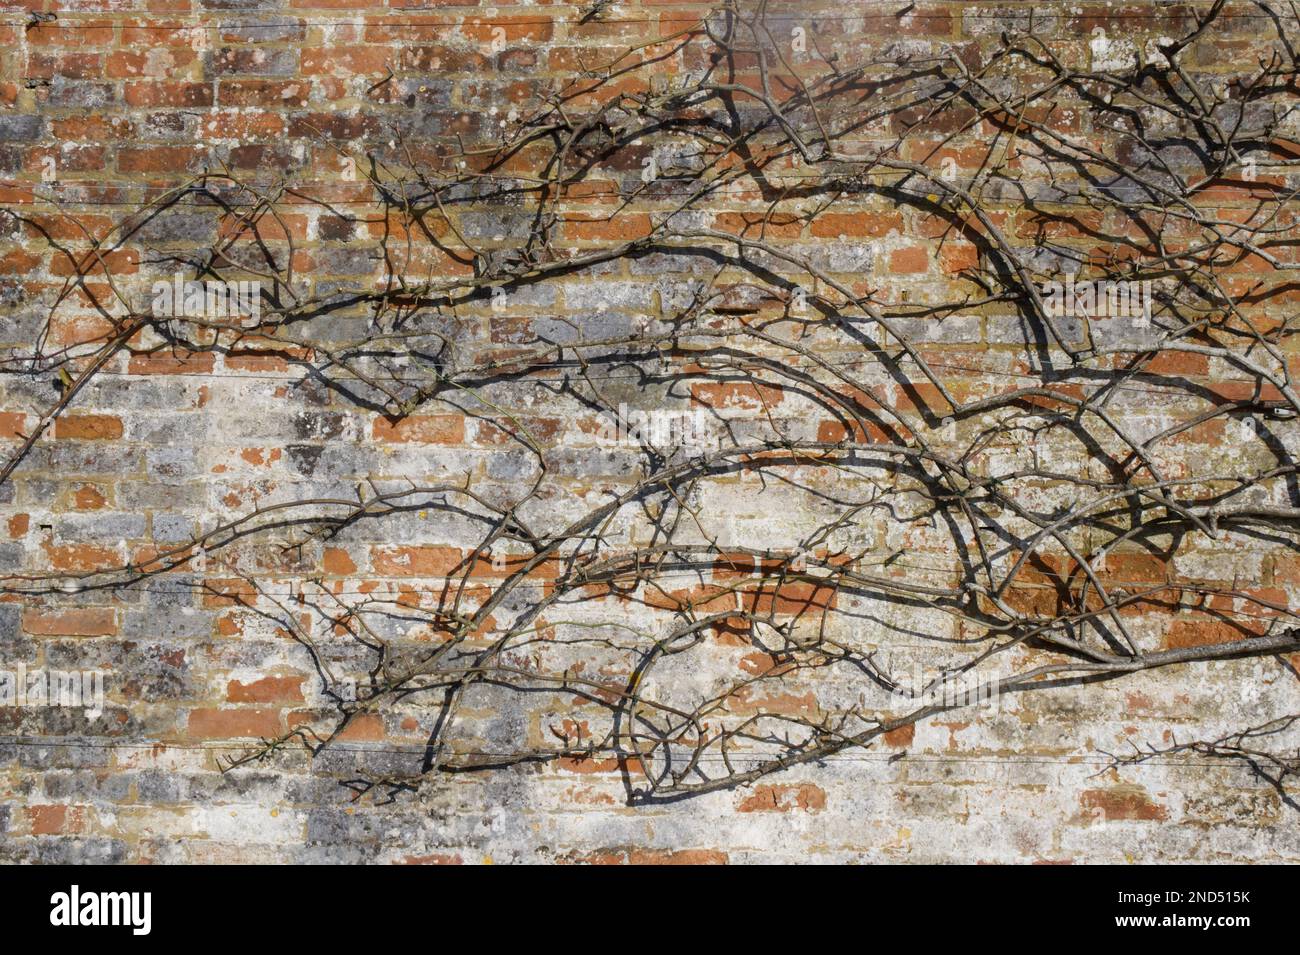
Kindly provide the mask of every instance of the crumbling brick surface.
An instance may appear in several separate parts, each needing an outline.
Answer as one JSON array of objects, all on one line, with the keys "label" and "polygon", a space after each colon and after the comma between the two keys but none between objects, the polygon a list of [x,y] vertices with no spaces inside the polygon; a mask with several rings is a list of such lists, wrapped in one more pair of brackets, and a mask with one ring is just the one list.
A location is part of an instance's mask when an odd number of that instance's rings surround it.
[{"label": "crumbling brick surface", "polygon": [[[894,77],[834,107],[863,117],[838,145],[851,153],[897,142],[890,156],[966,183],[1000,170],[978,199],[986,220],[903,169],[829,169],[790,150],[770,161],[776,122],[713,170],[628,114],[566,158],[568,180],[543,202],[464,181],[410,215],[418,168],[440,183],[465,172],[560,93],[575,117],[614,97],[663,97],[712,68],[707,40],[643,45],[693,28],[708,7],[668,0],[628,0],[585,20],[582,5],[332,4],[317,0],[132,0],[26,5],[58,17],[6,13],[0,26],[0,208],[0,380],[0,448],[16,464],[0,486],[0,670],[102,672],[105,708],[0,705],[0,859],[17,862],[1068,862],[1300,861],[1295,805],[1241,760],[1182,751],[1119,767],[1105,754],[1221,736],[1297,712],[1293,620],[1300,569],[1289,524],[1167,529],[1114,542],[1089,590],[1078,562],[1160,508],[1150,497],[1033,547],[996,602],[960,588],[981,578],[975,537],[869,446],[972,447],[968,479],[1000,474],[1023,507],[1060,518],[1094,488],[1058,478],[1134,480],[1145,464],[1078,403],[1113,385],[1098,410],[1151,443],[1146,464],[1170,481],[1282,469],[1250,502],[1293,508],[1296,427],[1275,410],[1293,396],[1251,367],[1290,366],[1294,204],[1262,189],[1294,187],[1285,119],[1249,176],[1201,182],[1192,205],[1232,224],[1268,204],[1274,246],[1225,249],[1208,270],[1242,310],[1208,309],[1263,334],[1269,347],[1231,339],[1249,367],[1210,350],[1150,350],[1126,319],[1062,320],[1063,341],[980,273],[1001,274],[992,227],[1024,253],[1040,283],[1075,272],[1062,248],[1100,269],[1133,225],[1116,206],[1079,202],[1080,166],[1034,164],[1047,133],[1164,176],[1133,138],[1091,112],[1108,93],[1061,89],[999,114],[930,81],[967,72],[1011,99],[1044,83],[1028,59],[992,68],[1006,29],[1030,31],[1042,55],[1079,70],[1131,71],[1195,28],[1193,6],[973,4],[773,4],[771,68]],[[1125,627],[1143,655],[1192,651],[1193,662],[1021,691],[914,720],[867,666],[908,679],[966,663],[1020,626],[1081,612],[1095,621],[1061,635],[1122,655]],[[712,441],[769,442],[772,467],[753,461],[611,511],[601,561],[653,547],[665,512],[692,558],[578,580],[569,543],[542,555],[508,533],[489,548],[483,508],[529,499],[507,519],[554,535],[666,467],[610,420],[619,409],[668,434],[702,419]],[[650,774],[682,772],[699,737],[752,720],[728,757],[711,750],[686,780],[719,779],[806,733],[863,732],[866,709],[885,718],[865,745],[680,798],[634,799]],[[516,624],[529,632],[455,701],[454,734],[438,736],[446,683],[415,684],[339,721],[337,692],[370,688],[456,639],[479,651]],[[1179,61],[1216,90],[1281,47],[1255,4],[1234,3]],[[134,321],[214,262],[219,273],[259,285],[258,308],[289,320],[268,331],[242,319],[238,286],[214,326]],[[670,716],[623,711],[618,751],[580,752],[607,731],[620,693],[690,709],[716,692],[724,699],[644,766],[632,726]],[[1004,508],[986,542],[1001,573],[1017,565],[1036,528]],[[761,243],[743,250],[710,237],[644,244],[701,181],[735,177],[680,213],[679,233],[723,233]],[[846,328],[816,305],[865,296],[899,332]],[[522,145],[491,173],[525,183],[555,146],[550,132]],[[1008,645],[990,664],[998,676],[1061,660],[1062,646]],[[1176,123],[1157,116],[1158,162],[1195,181]],[[729,81],[762,93],[760,54],[736,52]],[[951,402],[975,404],[1036,383],[1056,390],[954,417]],[[466,773],[436,767],[536,750],[551,755]],[[641,337],[663,352],[607,362],[608,343]],[[454,300],[407,307],[429,284],[466,282]],[[1094,609],[1098,582],[1130,599],[1111,617]],[[735,122],[760,124],[761,97],[735,96]],[[1168,219],[1164,240],[1194,248],[1198,228]],[[955,594],[952,604],[889,588],[902,580]],[[1272,638],[1276,648],[1239,658],[1213,649]],[[843,187],[797,194],[809,168]],[[862,413],[848,416],[808,381],[820,381]],[[814,262],[819,278],[798,277],[783,252]],[[548,257],[585,256],[584,267],[547,272]],[[908,364],[903,339],[949,394]],[[688,650],[672,634],[708,616]],[[663,336],[687,312],[695,338]],[[1017,467],[1057,472],[1016,482]],[[356,288],[390,299],[346,302]],[[1220,327],[1186,341],[1223,343]],[[787,320],[805,290],[811,311]],[[1069,350],[1096,348],[1079,369]],[[507,584],[511,596],[474,617]]]}]

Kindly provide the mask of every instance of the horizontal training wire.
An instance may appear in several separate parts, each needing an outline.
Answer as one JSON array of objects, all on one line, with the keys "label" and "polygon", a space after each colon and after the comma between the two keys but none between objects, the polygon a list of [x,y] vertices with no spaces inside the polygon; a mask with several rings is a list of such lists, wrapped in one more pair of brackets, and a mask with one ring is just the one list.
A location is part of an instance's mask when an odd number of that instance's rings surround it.
[{"label": "horizontal training wire", "polygon": [[[823,757],[825,761],[904,763],[969,763],[1078,766],[1112,766],[1112,760],[1093,757],[1036,757],[968,754],[913,755],[905,750],[900,753],[856,753],[844,752]],[[0,737],[0,746],[56,747],[117,750],[244,751],[252,744],[228,743],[196,743],[149,741],[107,741],[84,739],[58,739],[44,740],[38,737]],[[328,752],[422,756],[428,751],[424,744],[414,744],[408,748],[372,747],[338,741],[332,745]],[[1144,760],[1144,765],[1186,768],[1216,766],[1232,769],[1238,761],[1157,759]],[[509,759],[511,754],[466,751],[451,754],[457,757]],[[764,762],[777,756],[729,755],[731,763]],[[701,754],[696,760],[721,763],[724,758],[719,754]],[[309,756],[304,748],[295,745],[279,751]],[[608,758],[613,754],[597,753],[592,759]],[[689,758],[691,753],[676,755],[675,760]],[[568,776],[552,777],[552,781],[570,780]],[[624,758],[635,760],[634,754],[623,754]]]},{"label": "horizontal training wire", "polygon": [[[766,189],[735,189],[725,183],[711,183],[678,190],[636,190],[632,193],[611,192],[586,195],[569,199],[574,211],[588,213],[582,204],[601,199],[634,200],[646,204],[665,198],[679,198],[698,194],[703,199],[710,187],[717,186],[715,198],[758,198],[767,200],[766,208],[759,210],[738,210],[741,214],[767,212],[777,215],[792,215],[796,212],[771,209],[771,204],[777,202],[816,202],[811,198],[800,196],[772,197],[786,189],[800,189],[804,186],[789,186],[784,182]],[[148,199],[124,200],[81,199],[43,196],[33,192],[30,201],[0,200],[0,209],[24,209],[43,203],[54,205],[60,210],[84,207],[138,207]],[[1146,214],[1173,214],[1172,210],[1161,207],[1147,208],[1121,195],[1107,196],[1100,194],[1093,197],[1070,198],[1066,197],[1029,198],[1032,207],[1117,205]],[[282,211],[306,210],[324,206],[372,206],[401,209],[400,203],[375,198],[353,199],[286,195],[273,205]],[[889,185],[889,180],[917,178],[919,174],[910,170],[847,174],[846,179],[870,180],[890,191],[900,191],[911,198],[920,199],[937,195],[931,187],[908,192],[906,187]],[[179,205],[220,211],[227,205],[233,210],[261,207],[266,204],[254,199],[221,203],[214,199],[198,199],[182,198],[166,204],[165,209]],[[1003,184],[1016,188],[1034,180],[1014,179],[998,172],[996,179],[957,178],[946,181],[968,190],[971,186]],[[805,179],[826,191],[852,195],[868,192],[868,187],[858,190],[846,188],[843,184],[827,184],[825,178],[810,174],[778,175],[780,180]],[[123,181],[107,188],[138,190],[146,197],[151,189],[156,198],[182,189],[192,195],[202,191],[181,186],[148,186],[128,181]],[[1300,160],[1256,164],[1257,169],[1300,169]],[[980,195],[983,204],[991,207],[1025,201],[1022,197],[1014,196],[987,199]],[[271,184],[257,188],[299,192],[312,186]],[[1258,206],[1259,196],[1244,195],[1239,204],[1244,208]],[[504,192],[528,192],[542,190],[542,184],[530,184],[522,188],[507,188]],[[102,184],[102,177],[98,180],[64,180],[60,185]],[[449,181],[437,184],[437,188],[449,188],[473,184],[467,181]],[[491,208],[493,204],[489,199],[474,199],[476,209]],[[1291,197],[1283,191],[1288,187],[1275,186],[1277,201]],[[1260,186],[1257,180],[1242,187],[1243,194]],[[19,181],[7,188],[40,187]],[[1216,199],[1216,207],[1235,208],[1232,204]],[[354,221],[379,223],[385,220],[358,218]],[[571,220],[584,224],[603,221],[598,219]],[[1147,189],[1141,182],[1133,182],[1131,189]],[[430,196],[420,196],[412,201],[427,201]],[[1250,223],[1232,223],[1238,229]],[[869,165],[872,159],[854,160]],[[1190,218],[1185,211],[1177,218]],[[501,202],[502,208],[515,208]],[[864,214],[878,210],[864,209]],[[1217,183],[1206,182],[1207,188]],[[141,207],[140,213],[151,211]],[[425,209],[432,213],[432,205]]]},{"label": "horizontal training wire", "polygon": [[[198,584],[168,588],[141,586],[131,583],[112,585],[113,589],[167,596],[209,596],[231,601],[252,600],[259,596],[298,598],[322,604],[329,596],[369,596],[380,598],[376,603],[383,604],[395,603],[409,593],[435,593],[432,588],[421,590],[411,584],[412,580],[439,579],[448,581],[444,601],[452,596],[461,580],[461,576],[441,577],[434,575],[407,578],[381,577],[376,579],[388,590],[382,591],[370,585],[336,588],[322,575],[303,574],[300,579],[310,582],[316,588],[310,591],[302,587],[283,589],[259,587],[255,590],[226,589]],[[697,570],[664,571],[642,575],[642,581],[648,584],[677,580],[701,581],[707,573],[701,568]],[[1300,616],[1293,612],[1275,614],[1214,608],[1205,612],[1210,616],[1256,621],[1279,619],[1284,616]],[[888,567],[952,576],[959,575],[962,568],[896,563],[870,563],[867,568]],[[1169,598],[1163,595],[1182,589],[1195,590],[1200,586],[1211,587],[1211,583],[1180,582],[1139,598],[1138,602],[1158,603]],[[759,586],[759,590],[747,590],[738,586],[731,592],[740,596],[770,592],[776,577],[755,577],[751,578]],[[1064,582],[1085,583],[1082,571],[1072,575],[1036,569],[1034,574]],[[1107,580],[1101,581],[1105,587],[1157,587],[1148,581]],[[1023,580],[1017,586],[1023,589],[1055,590],[1054,585]],[[212,580],[219,580],[220,567],[212,572],[183,569],[183,565],[174,572],[180,574],[205,573]],[[625,578],[635,576],[630,573],[580,586],[591,586],[607,583],[616,585]],[[438,609],[434,607],[401,607],[404,611],[434,615]],[[891,642],[890,647],[934,649],[932,644],[902,644]],[[805,578],[793,573],[787,583],[805,582]],[[870,589],[872,584],[851,582],[846,586]],[[853,610],[835,610],[843,618],[853,617]],[[497,579],[471,576],[466,580],[472,585],[477,580],[484,581]],[[82,586],[77,593],[87,593],[94,587],[107,587],[107,585]],[[808,605],[818,612],[811,616],[822,616],[821,609],[811,599]],[[698,598],[703,605],[719,596],[715,594]],[[325,605],[323,611],[337,610],[341,615],[346,608],[335,608]],[[616,628],[626,628],[625,623],[599,624]],[[26,596],[23,591],[0,591],[11,595]],[[232,604],[232,609],[255,609],[241,604]],[[836,578],[819,578],[830,585]],[[157,579],[159,574],[149,574],[145,579]],[[982,643],[986,638],[969,641],[970,644]],[[134,609],[128,604],[122,604],[122,610]],[[579,603],[588,601],[575,594]],[[363,574],[354,574],[347,577],[368,576]],[[284,575],[276,575],[275,579],[283,579]]]},{"label": "horizontal training wire", "polygon": [[[275,381],[296,384],[323,378],[357,384],[365,384],[351,373],[331,377],[319,371],[314,375],[309,371],[300,376],[254,372],[170,372],[161,376],[103,367],[96,372],[97,377],[102,375],[135,378],[146,380],[159,377],[172,378],[255,380]],[[549,362],[542,367],[556,367],[557,374],[520,373],[509,371],[487,371],[484,375],[516,376],[536,381],[557,381],[589,379],[595,381],[636,381],[643,378],[694,377],[685,373],[648,369],[643,373],[631,372],[624,374],[581,374],[579,365],[565,365],[561,372],[559,363]],[[1022,380],[1038,381],[1049,372],[1045,369],[1038,374],[1030,372],[1008,372],[927,360],[928,367],[962,371],[982,376]],[[1104,381],[1097,387],[1115,391],[1176,398],[1185,393],[1176,388],[1145,388],[1126,384],[1112,385]],[[448,380],[440,377],[393,377],[384,379],[385,383],[420,386]],[[33,371],[6,369],[0,371],[0,382],[7,375],[30,378],[42,377],[53,373],[52,369]],[[840,362],[826,361],[825,366],[839,369],[879,363],[879,358],[864,358]],[[816,368],[823,367],[821,363],[802,355],[771,356],[784,364],[808,364]],[[724,367],[712,370],[713,374],[724,376],[769,369],[762,368],[736,369]],[[278,353],[273,349],[267,349],[267,355],[274,356]],[[1059,382],[1047,381],[1043,386],[1048,387]],[[522,409],[512,409],[517,413],[530,414]],[[636,358],[618,363],[633,364]],[[905,355],[900,361],[907,362],[912,360]],[[333,363],[325,362],[331,368],[340,367]],[[1141,353],[1141,349],[1134,349],[1135,355]],[[285,343],[285,347],[293,347],[291,343]]]}]

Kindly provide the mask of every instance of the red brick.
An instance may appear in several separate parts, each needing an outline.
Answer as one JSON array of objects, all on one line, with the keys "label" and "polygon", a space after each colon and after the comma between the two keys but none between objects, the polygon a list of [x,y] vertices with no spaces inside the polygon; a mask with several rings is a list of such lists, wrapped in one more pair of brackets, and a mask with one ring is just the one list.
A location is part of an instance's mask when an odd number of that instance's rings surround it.
[{"label": "red brick", "polygon": [[324,549],[322,561],[323,568],[327,574],[336,575],[345,575],[355,573],[357,569],[347,551],[341,548],[328,547]]},{"label": "red brick", "polygon": [[566,238],[578,241],[630,241],[648,236],[652,229],[652,222],[648,215],[623,211],[618,214],[610,214],[606,216],[572,214],[564,220],[564,233]]},{"label": "red brick", "polygon": [[411,415],[394,422],[384,417],[375,418],[372,431],[374,440],[388,442],[438,444],[461,444],[465,438],[464,417],[457,415]]},{"label": "red brick", "polygon": [[1194,647],[1219,645],[1249,638],[1255,634],[1226,620],[1202,618],[1198,619],[1176,619],[1171,622],[1165,634],[1163,645],[1165,649],[1184,649]]},{"label": "red brick", "polygon": [[39,836],[75,834],[86,830],[85,808],[54,804],[28,806],[24,809],[31,835]]},{"label": "red brick", "polygon": [[633,849],[628,852],[627,863],[633,865],[721,865],[729,863],[728,853],[718,850],[695,849],[691,850],[667,850]]},{"label": "red brick", "polygon": [[174,352],[169,351],[152,354],[137,354],[132,356],[128,365],[128,373],[142,375],[152,374],[167,375],[192,374],[206,374],[213,370],[215,359],[212,352],[187,353],[178,351]]},{"label": "red brick", "polygon": [[718,214],[715,218],[715,228],[743,237],[757,239],[798,238],[803,229],[804,222],[801,217],[788,214],[726,212]]},{"label": "red brick", "polygon": [[372,547],[371,563],[375,573],[384,576],[445,577],[465,562],[464,554],[458,548],[431,546]]},{"label": "red brick", "polygon": [[887,746],[898,748],[906,748],[911,746],[915,737],[916,725],[911,723],[883,733],[882,739]]},{"label": "red brick", "polygon": [[125,173],[183,173],[194,168],[203,157],[203,153],[199,148],[192,146],[151,145],[140,147],[123,147],[118,150],[118,171]]},{"label": "red brick", "polygon": [[826,793],[822,788],[810,783],[799,784],[760,785],[755,787],[753,792],[742,800],[737,808],[738,812],[745,813],[762,812],[819,811],[826,807]]},{"label": "red brick", "polygon": [[708,382],[691,385],[691,394],[694,401],[711,408],[720,409],[748,409],[757,411],[771,409],[780,404],[784,398],[784,390],[778,387],[750,382]]},{"label": "red brick", "polygon": [[26,435],[27,427],[26,420],[28,416],[20,412],[2,412],[0,416],[0,439],[10,439],[21,438]]},{"label": "red brick", "polygon": [[495,32],[498,28],[503,31],[506,42],[515,42],[526,39],[532,41],[549,40],[553,34],[553,25],[548,19],[531,12],[527,15],[516,17],[497,16],[490,19],[469,18],[460,26],[460,32],[467,38],[487,43],[502,35]]},{"label": "red brick", "polygon": [[[213,85],[208,83],[138,81],[125,83],[124,88],[124,97],[128,105],[138,108],[168,107],[181,108],[210,108],[214,102]],[[127,165],[118,168],[154,169],[147,155],[153,147],[132,151]],[[175,147],[170,154],[169,164],[175,164],[175,168],[184,169],[188,161],[188,149],[184,147]]]},{"label": "red brick", "polygon": [[904,226],[901,214],[895,211],[885,212],[836,213],[823,213],[815,218],[810,227],[811,235],[820,238],[870,238],[883,237],[892,231],[903,232]]},{"label": "red brick", "polygon": [[124,564],[116,549],[97,545],[83,544],[74,544],[56,545],[48,544],[44,547],[52,568],[56,570],[80,572],[110,569]]},{"label": "red brick", "polygon": [[1093,789],[1084,791],[1081,796],[1081,806],[1086,810],[1100,814],[1108,821],[1165,821],[1168,817],[1168,811],[1166,807],[1155,802],[1145,790],[1138,786],[1117,786],[1109,789]]},{"label": "red brick", "polygon": [[100,636],[117,634],[116,612],[110,608],[85,608],[80,609],[52,611],[38,610],[26,610],[23,615],[23,629],[30,634],[39,635],[82,636]]},{"label": "red brick", "polygon": [[340,47],[332,45],[321,49],[304,49],[301,56],[300,72],[306,76],[318,74],[343,75],[386,75],[391,64],[393,69],[398,69],[398,50],[388,46],[372,46]]},{"label": "red brick", "polygon": [[249,737],[270,738],[278,736],[283,730],[279,709],[238,708],[226,709],[209,708],[191,710],[188,720],[188,735],[195,738],[210,739],[224,739]]},{"label": "red brick", "polygon": [[710,614],[737,609],[737,595],[730,589],[714,585],[698,585],[694,587],[665,591],[659,587],[646,585],[644,599],[646,604],[652,607],[672,610],[676,613],[688,608],[699,614]]},{"label": "red brick", "polygon": [[295,703],[303,701],[302,686],[304,678],[300,676],[269,676],[246,684],[237,680],[230,681],[227,688],[227,700],[232,703]]},{"label": "red brick", "polygon": [[911,246],[891,251],[889,266],[890,272],[896,274],[908,274],[925,273],[929,271],[931,262],[930,249],[924,246]]},{"label": "red brick", "polygon": [[66,414],[55,420],[55,437],[60,439],[93,440],[113,439],[123,437],[123,424],[118,417],[106,415],[82,414]]}]

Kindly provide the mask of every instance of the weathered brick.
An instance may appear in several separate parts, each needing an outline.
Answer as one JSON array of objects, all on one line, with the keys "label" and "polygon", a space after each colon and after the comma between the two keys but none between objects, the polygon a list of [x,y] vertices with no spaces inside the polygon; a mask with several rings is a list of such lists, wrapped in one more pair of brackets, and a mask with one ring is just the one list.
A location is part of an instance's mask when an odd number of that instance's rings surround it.
[{"label": "weathered brick", "polygon": [[52,611],[27,610],[23,616],[23,629],[29,633],[39,635],[95,636],[111,635],[117,633],[116,613],[110,608],[88,608],[80,610]]},{"label": "weathered brick", "polygon": [[211,708],[191,710],[188,719],[188,734],[192,737],[207,739],[224,739],[248,737],[273,738],[283,731],[280,711],[272,709],[244,708],[220,709]]},{"label": "weathered brick", "polygon": [[120,438],[123,433],[123,426],[119,417],[105,415],[78,414],[61,415],[55,422],[55,434],[56,438],[87,440],[99,440]]},{"label": "weathered brick", "polygon": [[[1114,617],[1078,624],[1101,600],[1064,540],[1087,558],[1141,652],[1218,648],[1288,627],[1300,564],[1286,519],[1256,528],[1220,516],[1206,535],[1158,499],[1161,480],[1176,498],[1290,508],[1295,429],[1276,386],[1217,353],[1158,350],[1166,327],[1191,348],[1226,342],[1248,360],[1300,371],[1285,319],[1300,299],[1285,272],[1299,262],[1286,165],[1300,156],[1283,123],[1266,148],[1199,148],[1196,121],[1170,131],[1119,82],[1109,112],[1081,76],[1099,63],[1159,73],[1159,44],[1197,24],[1186,8],[1084,5],[1066,12],[982,3],[849,11],[821,3],[769,5],[768,87],[810,150],[790,150],[766,102],[752,95],[675,100],[672,91],[704,75],[758,93],[763,81],[754,49],[714,55],[691,3],[628,0],[584,21],[576,6],[493,7],[470,0],[203,0],[91,1],[46,23],[0,25],[0,203],[25,215],[0,227],[0,443],[14,452],[69,385],[59,368],[25,363],[36,344],[75,379],[128,315],[150,313],[152,283],[209,263],[226,278],[260,278],[263,328],[237,316],[202,325],[160,320],[107,360],[0,486],[0,665],[106,671],[106,712],[6,708],[0,755],[0,861],[705,864],[736,862],[1295,862],[1300,856],[1291,809],[1267,786],[1189,751],[1100,773],[1102,756],[1257,724],[1283,712],[1285,672],[1272,656],[1195,664],[1029,691],[873,735],[871,744],[720,792],[654,807],[628,801],[628,788],[671,779],[698,740],[739,724],[774,752],[811,730],[873,733],[907,718],[915,690],[1001,639],[1016,641],[986,662],[1019,669],[1084,658],[1021,636],[1040,617],[1101,653],[1127,652]],[[288,746],[267,761],[220,774],[215,758],[291,731],[328,735],[339,727],[334,698],[432,660],[484,670],[456,701],[444,756],[469,759],[564,743],[567,756],[499,771],[430,774],[424,764],[444,685],[382,696],[313,756]],[[1038,279],[1176,269],[1189,249],[1212,296],[1148,324],[1113,314],[1055,319],[1079,360],[1067,356],[1010,278],[1016,259]],[[1293,86],[1275,37],[1230,6],[1182,58],[1228,130],[1266,128]],[[1030,31],[1079,79],[1005,110],[981,102],[987,88],[1017,98],[1052,72],[1007,54],[1007,27]],[[618,408],[706,426],[653,454],[604,426]],[[641,746],[660,717],[678,732],[673,755],[567,751],[609,733],[615,706]],[[548,135],[491,155],[524,122],[544,132],[552,96],[581,135],[556,159]],[[1258,249],[1201,247],[1209,234],[1265,220],[1273,231]],[[359,778],[421,781],[420,799],[351,798]],[[1195,184],[1172,217],[1129,174]],[[119,587],[107,581],[130,560],[154,572],[169,549],[184,566]],[[654,469],[692,473],[599,512]],[[974,191],[982,216],[896,159]],[[1051,391],[968,414],[948,403],[998,399],[1029,385]],[[246,518],[230,541],[199,554],[194,536]],[[1145,491],[1077,516],[1119,480]],[[1268,488],[1243,491],[1229,479],[1280,465]],[[1276,80],[1251,89],[1237,81],[1266,61],[1280,63]],[[814,117],[792,72],[834,102]],[[711,700],[699,723],[653,711]],[[1259,168],[1205,169],[1220,155],[1258,160]],[[188,182],[188,193],[143,215],[142,204]],[[561,528],[575,536],[519,574]],[[516,575],[519,584],[480,621],[476,612]],[[700,762],[701,778],[728,771],[714,749]],[[822,158],[822,123],[838,138],[835,163]],[[1011,582],[1000,578],[1034,539],[1035,550]],[[1085,168],[1061,156],[1079,148],[1103,158]],[[1101,553],[1134,520],[1153,526]],[[717,162],[705,153],[735,136],[738,150]],[[978,482],[972,512],[950,495]],[[754,763],[746,743],[728,754],[743,771]],[[700,236],[643,243],[672,228]],[[628,356],[659,335],[663,353]],[[680,29],[694,39],[641,45]],[[826,564],[862,575],[836,584]],[[1200,421],[1220,401],[1240,409]]]}]

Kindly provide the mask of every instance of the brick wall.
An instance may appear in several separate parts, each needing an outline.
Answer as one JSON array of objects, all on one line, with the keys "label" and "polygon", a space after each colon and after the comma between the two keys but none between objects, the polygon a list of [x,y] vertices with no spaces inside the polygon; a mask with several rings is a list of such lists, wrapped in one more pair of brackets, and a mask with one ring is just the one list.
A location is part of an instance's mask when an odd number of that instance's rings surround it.
[{"label": "brick wall", "polygon": [[[537,632],[509,655],[511,665],[618,683],[684,616],[738,615],[656,670],[649,693],[678,703],[739,679],[727,714],[814,720],[861,705],[902,713],[860,667],[825,664],[784,672],[816,627],[901,671],[961,663],[991,631],[922,598],[802,582],[754,583],[746,547],[786,554],[843,506],[862,504],[860,517],[809,545],[816,560],[853,559],[884,577],[948,589],[964,580],[949,529],[884,461],[825,461],[826,444],[973,441],[990,418],[1019,415],[1026,429],[997,432],[972,459],[977,474],[1010,474],[1032,449],[1060,471],[1103,479],[1097,454],[1125,457],[1102,427],[1031,429],[1074,411],[1049,397],[957,417],[888,337],[855,335],[824,320],[764,327],[789,312],[773,274],[798,271],[764,248],[724,265],[699,248],[739,252],[714,240],[626,246],[653,234],[699,180],[696,159],[654,151],[674,135],[662,127],[569,160],[572,178],[546,208],[547,255],[595,257],[583,268],[532,273],[493,292],[487,280],[537,233],[535,200],[461,184],[413,219],[394,196],[475,167],[480,150],[562,90],[576,116],[613,92],[658,94],[710,67],[704,40],[640,49],[609,75],[590,72],[632,48],[692,27],[708,7],[662,0],[618,3],[584,23],[582,6],[277,0],[132,0],[13,6],[0,27],[0,204],[22,216],[2,222],[0,442],[15,454],[64,392],[76,391],[0,487],[0,663],[105,674],[105,712],[34,705],[0,707],[0,856],[10,861],[226,862],[1295,861],[1300,853],[1294,810],[1242,762],[1175,754],[1115,770],[1105,752],[1221,734],[1295,711],[1296,680],[1279,655],[1219,659],[1029,693],[896,726],[865,746],[688,799],[628,803],[629,757],[573,755],[466,773],[420,773],[442,696],[426,691],[358,711],[317,754],[292,744],[224,774],[221,760],[304,726],[324,736],[339,728],[317,658],[365,686],[378,640],[418,657],[446,638],[448,600],[470,614],[508,579],[514,591],[481,627],[480,642],[518,616]],[[1095,339],[1131,353],[1070,367],[1063,348],[977,275],[997,257],[986,230],[895,169],[880,187],[797,194],[798,159],[764,160],[761,137],[731,184],[689,204],[682,229],[726,232],[813,260],[821,274],[882,307],[961,403],[1048,381],[1076,399],[1113,384],[1106,412],[1147,439],[1174,428],[1148,450],[1168,479],[1289,467],[1295,427],[1265,414],[1283,393],[1267,379],[1213,353],[1161,352],[1124,375],[1145,334],[1116,318],[1090,323]],[[933,59],[952,56],[976,72],[1002,49],[1004,28],[1027,30],[1071,68],[1123,70],[1193,24],[1195,5],[916,4],[774,5],[774,48],[808,30],[791,62],[812,76],[865,64],[878,85],[835,108],[862,114],[847,148],[897,140],[897,158],[976,179],[991,163],[1002,175],[982,204],[1016,248],[1103,254],[1130,225],[1113,205],[1091,206],[1027,157],[1033,138],[936,92]],[[698,421],[719,441],[782,437],[823,446],[774,470],[736,468],[683,488],[680,540],[712,548],[705,565],[585,585],[541,610],[572,568],[506,540],[486,554],[475,505],[449,491],[417,493],[339,528],[310,522],[418,486],[463,485],[507,508],[545,477],[518,517],[550,534],[592,512],[660,466],[607,427],[618,406],[681,425]],[[1220,644],[1279,632],[1300,587],[1290,530],[1230,527],[1122,540],[1106,562],[1105,581],[1134,589],[1179,579],[1204,589],[1194,602],[1163,592],[1122,612],[1146,652]],[[1276,201],[1273,258],[1223,258],[1214,267],[1287,364],[1294,206],[1258,184],[1288,187],[1289,152],[1274,150],[1256,179],[1197,186],[1196,204],[1233,223]],[[600,732],[608,713],[573,690],[521,693],[487,682],[465,692],[450,750],[476,760]],[[189,280],[217,248],[223,273],[262,282],[279,329],[128,326],[178,274]],[[1207,83],[1229,80],[1281,45],[1253,4],[1235,4],[1182,58]],[[642,354],[613,363],[599,342],[659,334],[713,277],[712,328],[730,334],[732,352],[666,353],[674,378]],[[1032,104],[1036,120],[1075,142],[1141,166],[1140,149],[1065,88]],[[1071,598],[1069,556],[1049,540],[1006,595],[1009,613],[1056,616]],[[604,557],[653,544],[656,501],[615,511]],[[415,284],[464,282],[464,297],[404,312],[394,273]],[[1013,491],[1030,508],[1080,500],[1081,485],[1034,479]],[[835,410],[792,369],[877,409],[854,422]],[[493,175],[530,176],[553,143],[524,145]],[[1025,62],[989,73],[990,84],[1016,93],[1043,82]],[[1260,486],[1257,502],[1293,506],[1288,473]],[[595,627],[612,643],[641,628],[641,647],[565,644]],[[757,87],[754,55],[740,53],[729,76]],[[1005,569],[1030,532],[992,542]],[[1073,541],[1092,555],[1106,528],[1089,523]],[[1022,670],[1049,654],[1028,645],[1008,652]],[[762,104],[738,97],[736,121],[756,123]],[[389,282],[393,303],[346,301]],[[191,543],[229,523],[202,555]],[[567,365],[544,363],[559,342]]]}]

